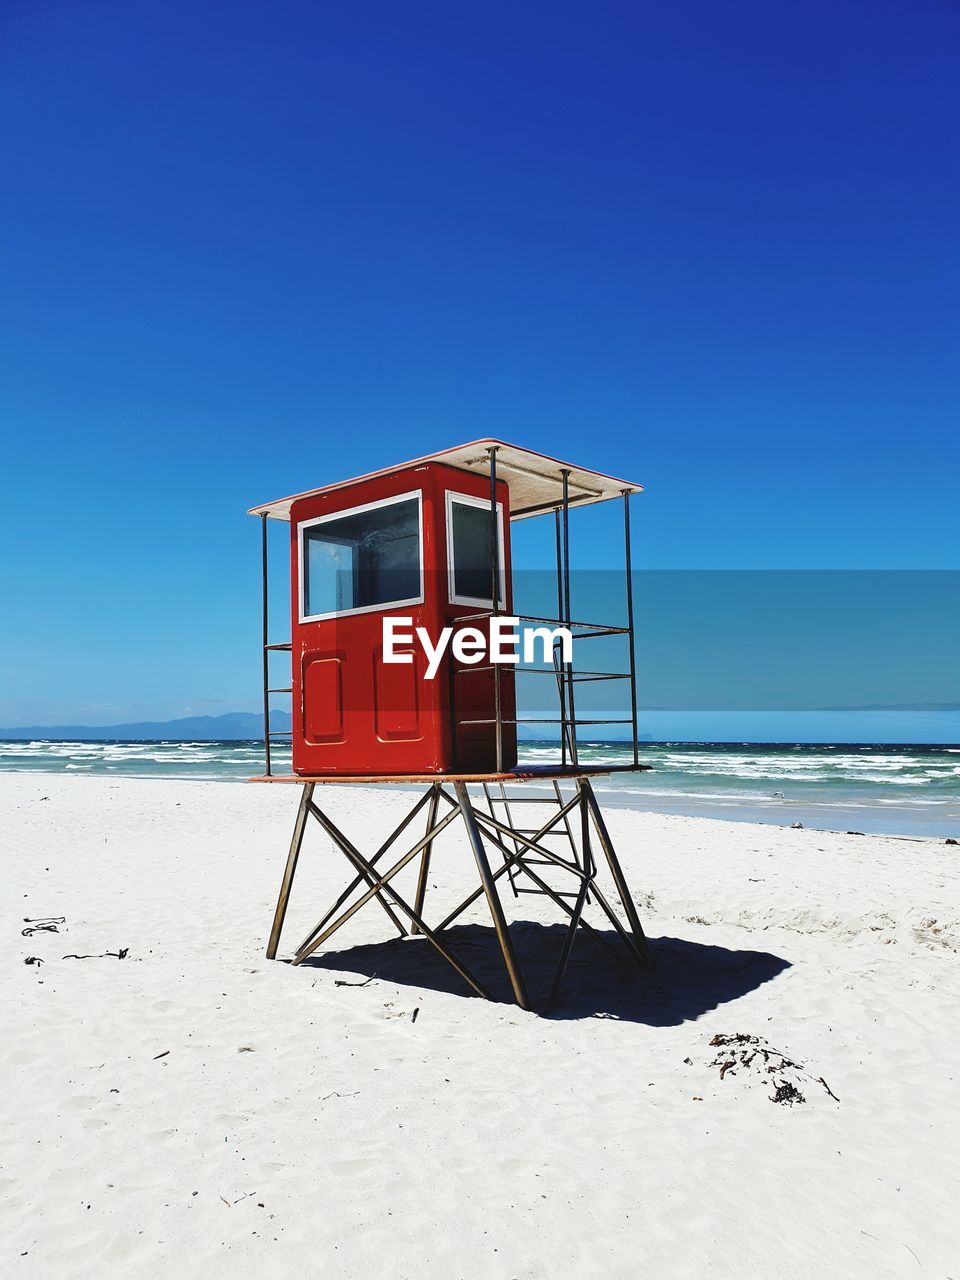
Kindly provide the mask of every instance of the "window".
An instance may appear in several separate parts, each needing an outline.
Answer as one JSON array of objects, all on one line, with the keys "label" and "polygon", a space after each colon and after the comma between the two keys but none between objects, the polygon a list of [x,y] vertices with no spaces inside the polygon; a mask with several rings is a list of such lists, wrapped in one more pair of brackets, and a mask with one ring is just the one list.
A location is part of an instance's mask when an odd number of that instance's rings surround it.
[{"label": "window", "polygon": [[[491,576],[491,527],[490,504],[487,500],[447,492],[448,586],[450,603],[490,607],[492,599]],[[502,504],[497,503],[499,569],[498,595],[500,608],[504,606],[505,567]]]},{"label": "window", "polygon": [[300,527],[301,575],[301,621],[383,609],[422,602],[421,495],[418,490],[301,523]]}]

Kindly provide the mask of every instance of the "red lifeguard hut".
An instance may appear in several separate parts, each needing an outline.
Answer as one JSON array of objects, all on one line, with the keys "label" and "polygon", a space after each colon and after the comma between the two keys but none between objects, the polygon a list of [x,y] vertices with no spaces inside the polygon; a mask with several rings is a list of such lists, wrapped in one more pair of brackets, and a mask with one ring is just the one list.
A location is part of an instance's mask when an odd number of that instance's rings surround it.
[{"label": "red lifeguard hut", "polygon": [[[492,611],[491,579],[497,577],[499,611],[510,613],[509,488],[502,480],[496,484],[497,564],[492,566],[490,486],[486,478],[434,458],[304,495],[291,502],[292,633],[293,767],[296,774],[401,774],[491,770],[496,767],[495,686],[493,669],[452,671],[449,653],[429,679],[425,649],[412,641],[419,627],[435,642],[444,629],[481,610]],[[512,681],[505,672],[500,681],[504,727],[502,764],[512,766],[516,759],[516,731],[513,719]],[[386,661],[383,636],[384,618],[408,619],[411,642],[399,650],[408,662]]]},{"label": "red lifeguard hut", "polygon": [[[529,999],[496,887],[505,874],[515,895],[530,891],[551,898],[570,920],[553,987],[557,992],[579,926],[603,941],[582,916],[591,896],[614,926],[629,959],[652,968],[652,958],[589,778],[594,774],[639,769],[629,502],[640,486],[495,440],[482,440],[255,507],[262,523],[265,774],[256,780],[301,783],[301,801],[267,950],[269,959],[276,955],[307,819],[314,816],[357,873],[352,882],[298,949],[292,962],[299,965],[366,903],[376,898],[400,933],[422,934],[480,995],[489,993],[450,948],[442,934],[481,894],[485,894],[516,1001],[527,1008]],[[570,610],[570,509],[613,499],[623,501],[626,625],[573,621]],[[315,801],[316,786],[327,783],[427,783],[427,789],[401,823],[368,860]],[[632,725],[632,759],[621,765],[590,766],[579,763],[575,693],[578,682],[598,679],[623,681],[629,690],[629,717],[587,722]],[[554,514],[557,618],[514,614],[510,523]],[[458,817],[462,818],[480,876],[480,888],[432,929],[423,918],[428,869],[437,838]],[[516,675],[529,671],[548,676],[557,689],[559,743],[556,763],[534,766],[517,763]],[[267,520],[290,522],[291,642],[270,643],[268,615]],[[558,641],[548,665],[508,665],[492,660],[491,642],[503,619],[563,629],[571,639],[566,653]],[[625,671],[582,672],[576,667],[573,640],[616,636],[626,643]],[[538,826],[513,826],[507,784],[547,784],[523,802],[547,804],[552,812]],[[384,873],[376,866],[423,806],[429,807],[425,835]],[[598,884],[593,837],[602,849],[626,918],[625,926]],[[270,694],[292,693],[292,727],[289,733],[270,728]],[[412,907],[400,895],[394,877],[419,855],[419,874]],[[292,656],[290,686],[271,687],[270,656],[288,650]],[[286,735],[292,739],[292,775],[273,771],[273,743]],[[544,880],[545,866],[574,877],[578,890],[566,894]],[[569,856],[558,855],[544,840],[559,833],[569,839]],[[485,841],[503,857],[496,871],[490,868]],[[475,804],[470,785],[481,790],[484,804]],[[365,889],[351,906],[344,905],[356,889]],[[578,835],[569,815],[581,812]]]}]

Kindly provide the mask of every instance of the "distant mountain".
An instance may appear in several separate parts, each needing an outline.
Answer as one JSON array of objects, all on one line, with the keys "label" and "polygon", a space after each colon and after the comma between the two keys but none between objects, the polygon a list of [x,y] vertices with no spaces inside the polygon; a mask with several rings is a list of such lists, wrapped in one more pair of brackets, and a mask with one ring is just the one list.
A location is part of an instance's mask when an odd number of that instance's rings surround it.
[{"label": "distant mountain", "polygon": [[[167,721],[148,721],[102,726],[76,725],[55,725],[0,728],[0,740],[137,741],[208,741],[255,740],[263,738],[263,720],[261,714],[236,712],[217,716],[195,716]],[[271,711],[271,730],[290,730],[291,718],[289,712]],[[519,737],[523,740],[540,741],[535,729],[520,727]],[[626,734],[611,736],[605,741],[626,741]],[[639,741],[653,741],[651,734],[639,734]]]},{"label": "distant mountain", "polygon": [[960,711],[960,702],[915,702],[917,703],[887,704],[880,703],[874,704],[855,704],[847,706],[835,706],[820,708],[818,710],[830,712],[830,711],[905,712],[953,712]]},{"label": "distant mountain", "polygon": [[[50,739],[61,740],[138,740],[197,741],[257,739],[263,737],[263,719],[261,714],[236,712],[217,716],[193,716],[167,721],[149,721],[103,726],[64,725],[0,728],[0,739],[15,740]],[[289,712],[271,711],[271,728],[278,730],[290,729],[291,720]]]}]

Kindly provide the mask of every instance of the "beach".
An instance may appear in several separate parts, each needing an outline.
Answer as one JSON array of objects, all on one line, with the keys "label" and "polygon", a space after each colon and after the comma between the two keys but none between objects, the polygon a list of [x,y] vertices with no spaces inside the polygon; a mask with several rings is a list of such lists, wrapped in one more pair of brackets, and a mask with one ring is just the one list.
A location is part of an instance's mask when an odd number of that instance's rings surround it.
[{"label": "beach", "polygon": [[[585,935],[577,938],[561,1002],[524,1013],[511,1004],[482,902],[449,935],[488,979],[500,1003],[476,999],[422,938],[401,942],[373,903],[299,969],[263,957],[299,793],[293,786],[15,772],[0,775],[4,1037],[0,1045],[0,1228],[4,1275],[16,1277],[223,1276],[439,1277],[960,1276],[960,1118],[956,1107],[960,1001],[960,848],[937,838],[865,836],[609,808],[606,817],[659,965],[654,975],[622,971]],[[314,823],[307,835],[279,954],[286,958],[350,878],[344,861]],[[503,899],[532,989],[545,995],[563,933],[554,904],[538,896],[513,897]],[[409,806],[409,796],[392,789],[332,787],[323,798],[347,834],[369,850]],[[434,854],[425,916],[436,921],[478,882],[465,839],[457,827]]]}]

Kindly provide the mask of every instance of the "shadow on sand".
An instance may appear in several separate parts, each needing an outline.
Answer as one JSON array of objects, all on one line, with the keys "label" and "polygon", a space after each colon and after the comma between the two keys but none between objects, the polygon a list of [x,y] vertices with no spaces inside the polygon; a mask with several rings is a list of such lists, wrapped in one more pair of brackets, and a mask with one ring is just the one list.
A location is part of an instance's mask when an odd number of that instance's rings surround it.
[{"label": "shadow on sand", "polygon": [[[768,952],[725,948],[671,937],[649,939],[658,965],[654,975],[620,964],[583,931],[576,941],[558,1001],[551,1003],[548,999],[566,927],[517,920],[510,928],[535,1013],[552,1019],[610,1018],[656,1026],[680,1025],[751,992],[789,967],[789,961]],[[315,953],[303,966],[383,979],[404,986],[472,996],[471,990],[429,943],[419,937],[356,946],[346,950]],[[443,939],[497,1000],[509,1001],[511,997],[493,927],[469,925],[447,929]],[[600,931],[609,943],[617,945],[614,931]]]}]

